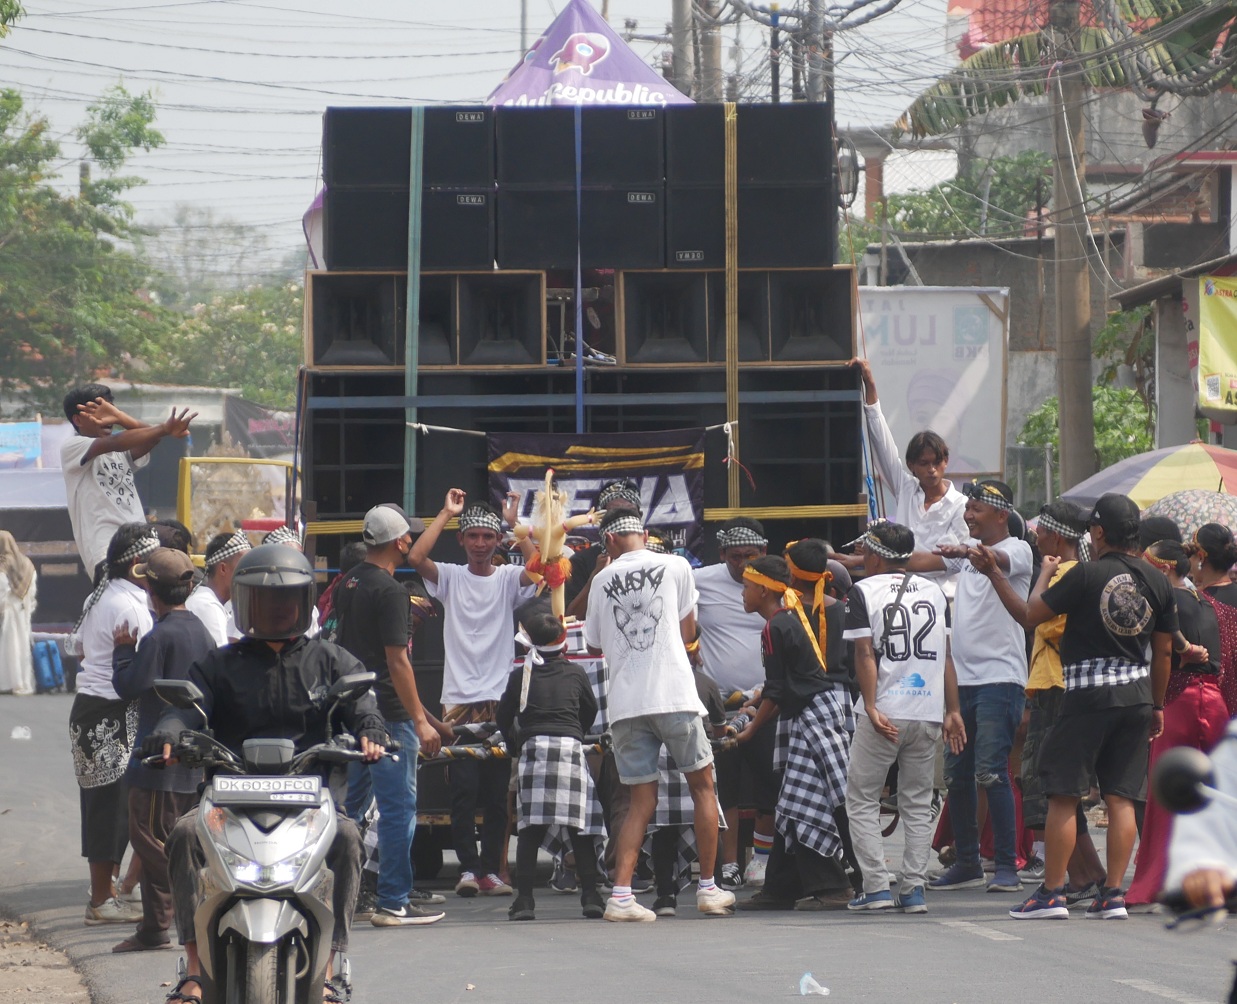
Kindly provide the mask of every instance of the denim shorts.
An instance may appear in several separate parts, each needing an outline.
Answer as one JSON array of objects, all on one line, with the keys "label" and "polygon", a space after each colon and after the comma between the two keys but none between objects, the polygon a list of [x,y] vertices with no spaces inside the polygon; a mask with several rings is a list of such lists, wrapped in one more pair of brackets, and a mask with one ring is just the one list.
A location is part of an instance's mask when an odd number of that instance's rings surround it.
[{"label": "denim shorts", "polygon": [[659,776],[658,761],[663,744],[680,771],[686,774],[703,768],[713,763],[713,752],[701,717],[697,712],[686,711],[644,715],[620,720],[610,724],[616,765],[621,781],[629,785],[658,781]]}]

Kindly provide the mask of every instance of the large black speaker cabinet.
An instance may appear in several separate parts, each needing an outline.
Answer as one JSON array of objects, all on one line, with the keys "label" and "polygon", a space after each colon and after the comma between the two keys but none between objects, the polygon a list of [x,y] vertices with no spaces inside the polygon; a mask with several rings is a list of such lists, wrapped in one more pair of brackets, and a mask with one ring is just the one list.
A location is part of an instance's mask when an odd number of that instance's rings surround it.
[{"label": "large black speaker cabinet", "polygon": [[[454,274],[425,272],[421,276],[418,359],[420,368],[544,365],[545,283],[543,272],[488,272]],[[407,291],[407,273],[310,272],[307,281],[310,325],[306,333],[306,364],[323,370],[388,368],[404,368]]]},{"label": "large black speaker cabinet", "polygon": [[[831,183],[833,167],[829,104],[819,103],[740,105],[737,111],[736,130],[737,175],[739,185],[818,185]],[[665,109],[666,182],[673,186],[720,186],[724,185],[725,146],[724,106],[715,104],[675,106]]]},{"label": "large black speaker cabinet", "polygon": [[406,279],[403,275],[389,274],[367,275],[310,273],[307,285],[311,329],[307,333],[307,364],[332,368],[341,367],[402,366],[406,297]]},{"label": "large black speaker cabinet", "polygon": [[645,274],[623,273],[622,281],[623,362],[630,364],[702,363],[708,360],[709,301],[708,296],[708,276],[700,272],[658,273]]},{"label": "large black speaker cabinet", "polygon": [[854,356],[853,276],[850,269],[833,270],[775,271],[768,273],[772,359],[781,362],[820,361],[844,361]]},{"label": "large black speaker cabinet", "polygon": [[[741,363],[767,361],[770,356],[770,332],[768,275],[763,272],[739,272],[737,290],[739,359]],[[724,362],[726,358],[726,286],[724,273],[710,273],[709,278],[709,355],[712,362]]]},{"label": "large black speaker cabinet", "polygon": [[[583,110],[581,129],[581,187],[621,187],[661,185],[664,175],[664,152],[663,110],[655,108],[589,107]],[[496,110],[497,181],[500,186],[527,186],[540,188],[575,187],[575,114],[572,108],[553,107],[547,108],[500,108]]]},{"label": "large black speaker cabinet", "polygon": [[325,110],[323,132],[323,176],[328,190],[349,187],[366,187],[407,188],[409,182],[412,108],[384,107],[332,107]]},{"label": "large black speaker cabinet", "polygon": [[[324,197],[324,251],[328,270],[394,270],[407,268],[409,195],[407,189],[328,189]],[[442,190],[424,190],[422,198],[422,222],[421,265],[423,269],[450,271],[479,270],[494,267],[494,196],[491,190]]]},{"label": "large black speaker cabinet", "polygon": [[458,281],[459,338],[459,363],[464,366],[493,367],[545,364],[545,283],[543,273],[508,274],[510,273],[461,275]]},{"label": "large black speaker cabinet", "polygon": [[[323,173],[328,189],[370,187],[407,189],[409,184],[412,112],[410,108],[328,107],[324,118]],[[424,116],[423,187],[491,189],[494,181],[494,110],[487,107],[451,107],[425,108]]]},{"label": "large black speaker cabinet", "polygon": [[496,239],[496,260],[502,269],[575,269],[578,243],[583,268],[660,268],[663,263],[664,195],[661,185],[644,188],[591,189],[580,192],[580,226],[577,230],[577,197],[574,189],[498,189]]}]

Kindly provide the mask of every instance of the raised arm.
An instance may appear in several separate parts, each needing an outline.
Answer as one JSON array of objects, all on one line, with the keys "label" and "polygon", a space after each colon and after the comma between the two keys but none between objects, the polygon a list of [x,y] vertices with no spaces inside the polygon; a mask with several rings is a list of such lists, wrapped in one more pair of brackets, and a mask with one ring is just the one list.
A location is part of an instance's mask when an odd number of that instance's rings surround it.
[{"label": "raised arm", "polygon": [[916,482],[905,466],[897,444],[879,406],[875,381],[868,360],[857,357],[850,362],[859,372],[864,388],[865,400],[864,415],[868,436],[868,442],[877,471],[888,489],[896,496],[908,487],[913,488]]},{"label": "raised arm", "polygon": [[[189,414],[188,409],[183,409],[178,413],[174,408],[168,420],[155,426],[140,425],[134,428],[126,428],[123,432],[94,439],[80,462],[84,464],[105,453],[114,452],[126,452],[136,459],[148,454],[163,437],[185,438],[188,434],[190,423],[197,413]],[[120,416],[124,414],[103,402]],[[101,409],[96,408],[95,417]],[[82,405],[83,410],[90,405]]]},{"label": "raised arm", "polygon": [[463,511],[467,494],[462,490],[453,488],[447,492],[442,509],[414,544],[410,552],[408,562],[426,581],[438,584],[438,573],[436,565],[429,556],[447,522],[452,518],[460,515]]},{"label": "raised arm", "polygon": [[[1043,557],[1040,573],[1028,600],[1023,600],[1015,591],[1005,573],[1008,566],[1008,557],[983,545],[971,551],[971,564],[989,579],[1004,607],[1014,620],[1025,629],[1033,629],[1057,616],[1041,598],[1056,572],[1060,563],[1059,557],[1048,555]],[[1006,569],[1000,566],[1000,557],[1006,557]]]}]

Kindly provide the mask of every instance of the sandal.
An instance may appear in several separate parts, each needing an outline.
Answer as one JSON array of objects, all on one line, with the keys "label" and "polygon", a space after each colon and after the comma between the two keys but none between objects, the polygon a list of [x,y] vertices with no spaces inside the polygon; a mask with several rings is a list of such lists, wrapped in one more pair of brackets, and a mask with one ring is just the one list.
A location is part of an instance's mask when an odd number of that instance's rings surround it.
[{"label": "sandal", "polygon": [[171,949],[171,941],[152,944],[145,943],[135,936],[126,939],[114,946],[110,951],[115,954]]},{"label": "sandal", "polygon": [[180,979],[165,998],[166,1004],[202,1004],[202,997],[198,994],[187,994],[182,991],[186,984],[192,983],[201,988],[201,982],[197,977],[188,976]]},{"label": "sandal", "polygon": [[323,1004],[347,1004],[347,999],[341,996],[339,991],[329,980],[324,983],[324,993]]}]

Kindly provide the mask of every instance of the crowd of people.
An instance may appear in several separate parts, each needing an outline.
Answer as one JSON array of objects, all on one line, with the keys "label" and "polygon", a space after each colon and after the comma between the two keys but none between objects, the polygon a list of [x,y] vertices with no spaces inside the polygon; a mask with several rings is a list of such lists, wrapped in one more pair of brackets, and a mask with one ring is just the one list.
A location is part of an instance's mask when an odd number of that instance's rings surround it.
[{"label": "crowd of people", "polygon": [[[65,410],[82,435],[64,448],[74,533],[97,582],[74,633],[83,656],[70,723],[91,889],[86,924],[133,923],[116,952],[166,946],[174,923],[190,967],[168,1000],[199,1000],[191,902],[197,851],[191,829],[200,778],[188,768],[140,769],[138,757],[167,752],[182,724],[152,693],[158,678],[193,679],[226,746],[260,734],[292,738],[299,749],[321,739],[323,720],[315,689],[361,667],[377,675],[373,693],[349,713],[367,761],[351,765],[335,848],[336,950],[343,950],[358,902],[374,927],[431,925],[445,917],[445,895],[416,887],[411,850],[417,822],[417,759],[496,726],[509,756],[452,759],[448,769],[457,896],[511,896],[510,919],[534,920],[538,851],[556,854],[555,888],[578,891],[583,916],[621,922],[673,917],[694,873],[697,912],[819,910],[927,912],[929,896],[969,888],[1029,896],[1008,911],[1016,919],[1068,918],[1071,905],[1088,903],[1085,916],[1110,920],[1155,901],[1165,882],[1171,821],[1147,793],[1148,764],[1176,745],[1210,750],[1237,709],[1237,544],[1229,527],[1208,523],[1186,540],[1171,521],[1143,517],[1129,497],[1105,494],[1089,511],[1059,499],[1044,506],[1030,532],[1004,483],[989,479],[957,486],[946,477],[949,446],[931,432],[918,433],[900,455],[883,417],[870,369],[860,362],[869,439],[895,513],[837,551],[821,539],[792,540],[774,548],[758,520],[736,516],[717,530],[718,563],[694,568],[645,525],[638,486],[620,478],[597,494],[598,543],[573,555],[564,585],[567,614],[583,618],[583,645],[602,672],[590,675],[568,651],[568,631],[538,587],[536,536],[515,535],[523,564],[498,559],[519,514],[513,497],[501,511],[452,488],[429,525],[387,502],[366,512],[361,539],[320,601],[295,529],[276,530],[255,550],[243,533],[221,533],[205,547],[205,577],[195,572],[183,526],[141,520],[131,471],[159,438],[186,434],[191,415],[148,428],[124,415],[98,385],[70,393]],[[422,700],[411,655],[413,632],[434,612],[439,604],[445,652],[440,717]],[[276,624],[249,569],[278,567],[301,600]],[[1093,847],[1083,804],[1102,797],[1108,813],[1106,865]],[[881,816],[896,807],[904,835],[901,862],[887,865]],[[372,831],[377,877],[366,903],[361,830]],[[431,557],[452,519],[462,564]],[[754,809],[750,861],[739,838],[742,805]],[[511,828],[517,832],[515,871],[507,873]],[[380,754],[395,739],[405,754],[397,761]],[[128,843],[136,864],[118,872]],[[1134,882],[1124,885],[1137,842]]]}]

